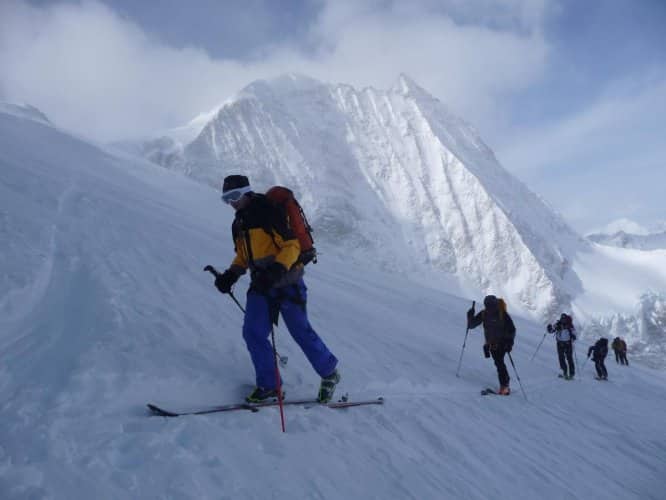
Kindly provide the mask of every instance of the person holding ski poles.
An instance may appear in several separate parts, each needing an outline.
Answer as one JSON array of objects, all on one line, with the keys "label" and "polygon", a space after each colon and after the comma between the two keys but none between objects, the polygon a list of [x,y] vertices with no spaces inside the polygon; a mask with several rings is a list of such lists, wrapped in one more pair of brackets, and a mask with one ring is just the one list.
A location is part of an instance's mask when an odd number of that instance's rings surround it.
[{"label": "person holding ski poles", "polygon": [[516,330],[512,319],[506,310],[506,305],[503,299],[499,299],[493,295],[489,295],[484,298],[484,309],[475,315],[474,307],[467,311],[467,324],[469,329],[473,329],[482,324],[485,338],[484,351],[485,356],[493,358],[497,370],[499,385],[498,395],[510,395],[510,377],[504,359],[505,355],[511,352],[514,342]]},{"label": "person holding ski poles", "polygon": [[556,339],[558,359],[561,369],[563,373],[559,376],[567,380],[573,379],[575,375],[575,365],[573,357],[573,342],[576,340],[575,329],[570,317],[563,313],[558,321],[556,322],[554,328],[550,323],[547,327],[547,331],[554,334]]},{"label": "person holding ski poles", "polygon": [[217,275],[214,286],[223,294],[230,293],[233,285],[249,268],[251,280],[244,317],[243,334],[255,370],[256,386],[245,400],[254,403],[281,396],[278,389],[281,385],[274,364],[274,352],[268,338],[280,312],[291,335],[298,344],[321,379],[317,400],[323,403],[329,402],[341,377],[337,369],[338,361],[311,326],[306,312],[307,289],[303,280],[304,266],[299,261],[300,245],[288,226],[286,215],[262,195],[252,191],[248,178],[242,175],[230,175],[224,178],[222,199],[236,211],[232,227],[232,236],[236,253],[232,263],[227,270]]},{"label": "person holding ski poles", "polygon": [[587,359],[592,355],[592,358],[595,363],[595,368],[597,373],[596,380],[608,380],[608,373],[605,364],[605,359],[608,353],[608,339],[603,337],[602,337],[592,346],[588,350]]}]

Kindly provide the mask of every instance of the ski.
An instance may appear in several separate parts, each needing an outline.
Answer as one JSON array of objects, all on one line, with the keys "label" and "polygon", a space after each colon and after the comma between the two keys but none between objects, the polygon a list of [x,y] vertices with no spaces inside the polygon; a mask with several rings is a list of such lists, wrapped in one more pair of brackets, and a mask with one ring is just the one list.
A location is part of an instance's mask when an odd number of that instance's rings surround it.
[{"label": "ski", "polygon": [[[279,402],[275,400],[258,403],[237,403],[193,410],[179,411],[168,410],[153,404],[146,404],[153,415],[167,417],[175,417],[189,415],[198,415],[243,410],[257,412],[262,408],[279,406]],[[286,400],[281,403],[285,406],[301,406],[308,408],[318,406],[327,407],[333,409],[341,409],[359,406],[374,405],[382,405],[384,401],[383,397],[370,400],[355,401],[341,400],[336,402],[320,403],[313,399],[291,400]]]}]

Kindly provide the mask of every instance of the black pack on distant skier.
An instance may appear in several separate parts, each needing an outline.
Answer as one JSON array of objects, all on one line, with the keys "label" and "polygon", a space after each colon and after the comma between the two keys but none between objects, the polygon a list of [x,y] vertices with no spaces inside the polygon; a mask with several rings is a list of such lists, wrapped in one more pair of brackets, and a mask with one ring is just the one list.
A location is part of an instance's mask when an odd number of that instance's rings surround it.
[{"label": "black pack on distant skier", "polygon": [[275,186],[266,191],[266,197],[273,203],[282,207],[287,217],[288,226],[297,238],[301,248],[301,253],[299,257],[299,262],[305,265],[310,262],[317,263],[317,254],[312,235],[313,230],[308,222],[301,206],[296,199],[292,191],[285,187],[279,186]]}]

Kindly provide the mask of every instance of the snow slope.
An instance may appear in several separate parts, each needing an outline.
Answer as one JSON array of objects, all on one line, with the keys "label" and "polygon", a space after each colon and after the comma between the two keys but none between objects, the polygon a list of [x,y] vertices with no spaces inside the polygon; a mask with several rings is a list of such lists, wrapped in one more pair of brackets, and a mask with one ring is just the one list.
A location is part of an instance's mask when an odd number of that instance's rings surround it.
[{"label": "snow slope", "polygon": [[[233,253],[228,231],[231,215],[214,190],[147,163],[118,158],[42,123],[0,112],[0,422],[0,498],[374,498],[661,499],[666,485],[666,434],[662,431],[666,397],[666,374],[637,366],[622,369],[609,362],[610,382],[595,382],[589,362],[576,382],[558,380],[553,341],[548,338],[533,362],[529,361],[542,337],[542,326],[517,318],[518,336],[513,356],[530,402],[524,401],[514,376],[514,395],[508,398],[479,396],[479,388],[496,384],[493,366],[481,356],[481,332],[473,331],[468,338],[460,378],[454,376],[465,331],[464,320],[470,301],[417,285],[396,275],[353,264],[325,250],[319,264],[308,268],[311,321],[341,361],[341,390],[354,398],[386,396],[385,406],[343,410],[288,408],[286,434],[281,434],[276,410],[172,419],[146,416],[144,404],[149,401],[171,404],[212,404],[239,400],[254,379],[240,333],[242,320],[235,304],[214,290],[210,276],[201,271],[205,263],[225,267]],[[290,397],[313,395],[319,382],[281,325],[277,334],[279,351],[290,359],[282,374]],[[244,282],[236,294],[243,298]]]}]

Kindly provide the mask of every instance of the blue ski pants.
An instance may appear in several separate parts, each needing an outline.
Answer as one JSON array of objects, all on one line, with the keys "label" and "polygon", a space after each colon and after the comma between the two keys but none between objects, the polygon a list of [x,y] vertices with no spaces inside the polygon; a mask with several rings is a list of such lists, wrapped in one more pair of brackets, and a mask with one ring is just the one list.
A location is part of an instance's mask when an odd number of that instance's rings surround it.
[{"label": "blue ski pants", "polygon": [[243,328],[243,335],[254,366],[257,386],[267,389],[277,388],[274,354],[269,338],[271,330],[272,317],[279,311],[288,330],[320,377],[326,377],[335,371],[338,361],[330,351],[309,323],[306,310],[307,287],[301,278],[297,284],[284,287],[271,289],[266,295],[257,292],[251,288],[248,292]]}]

